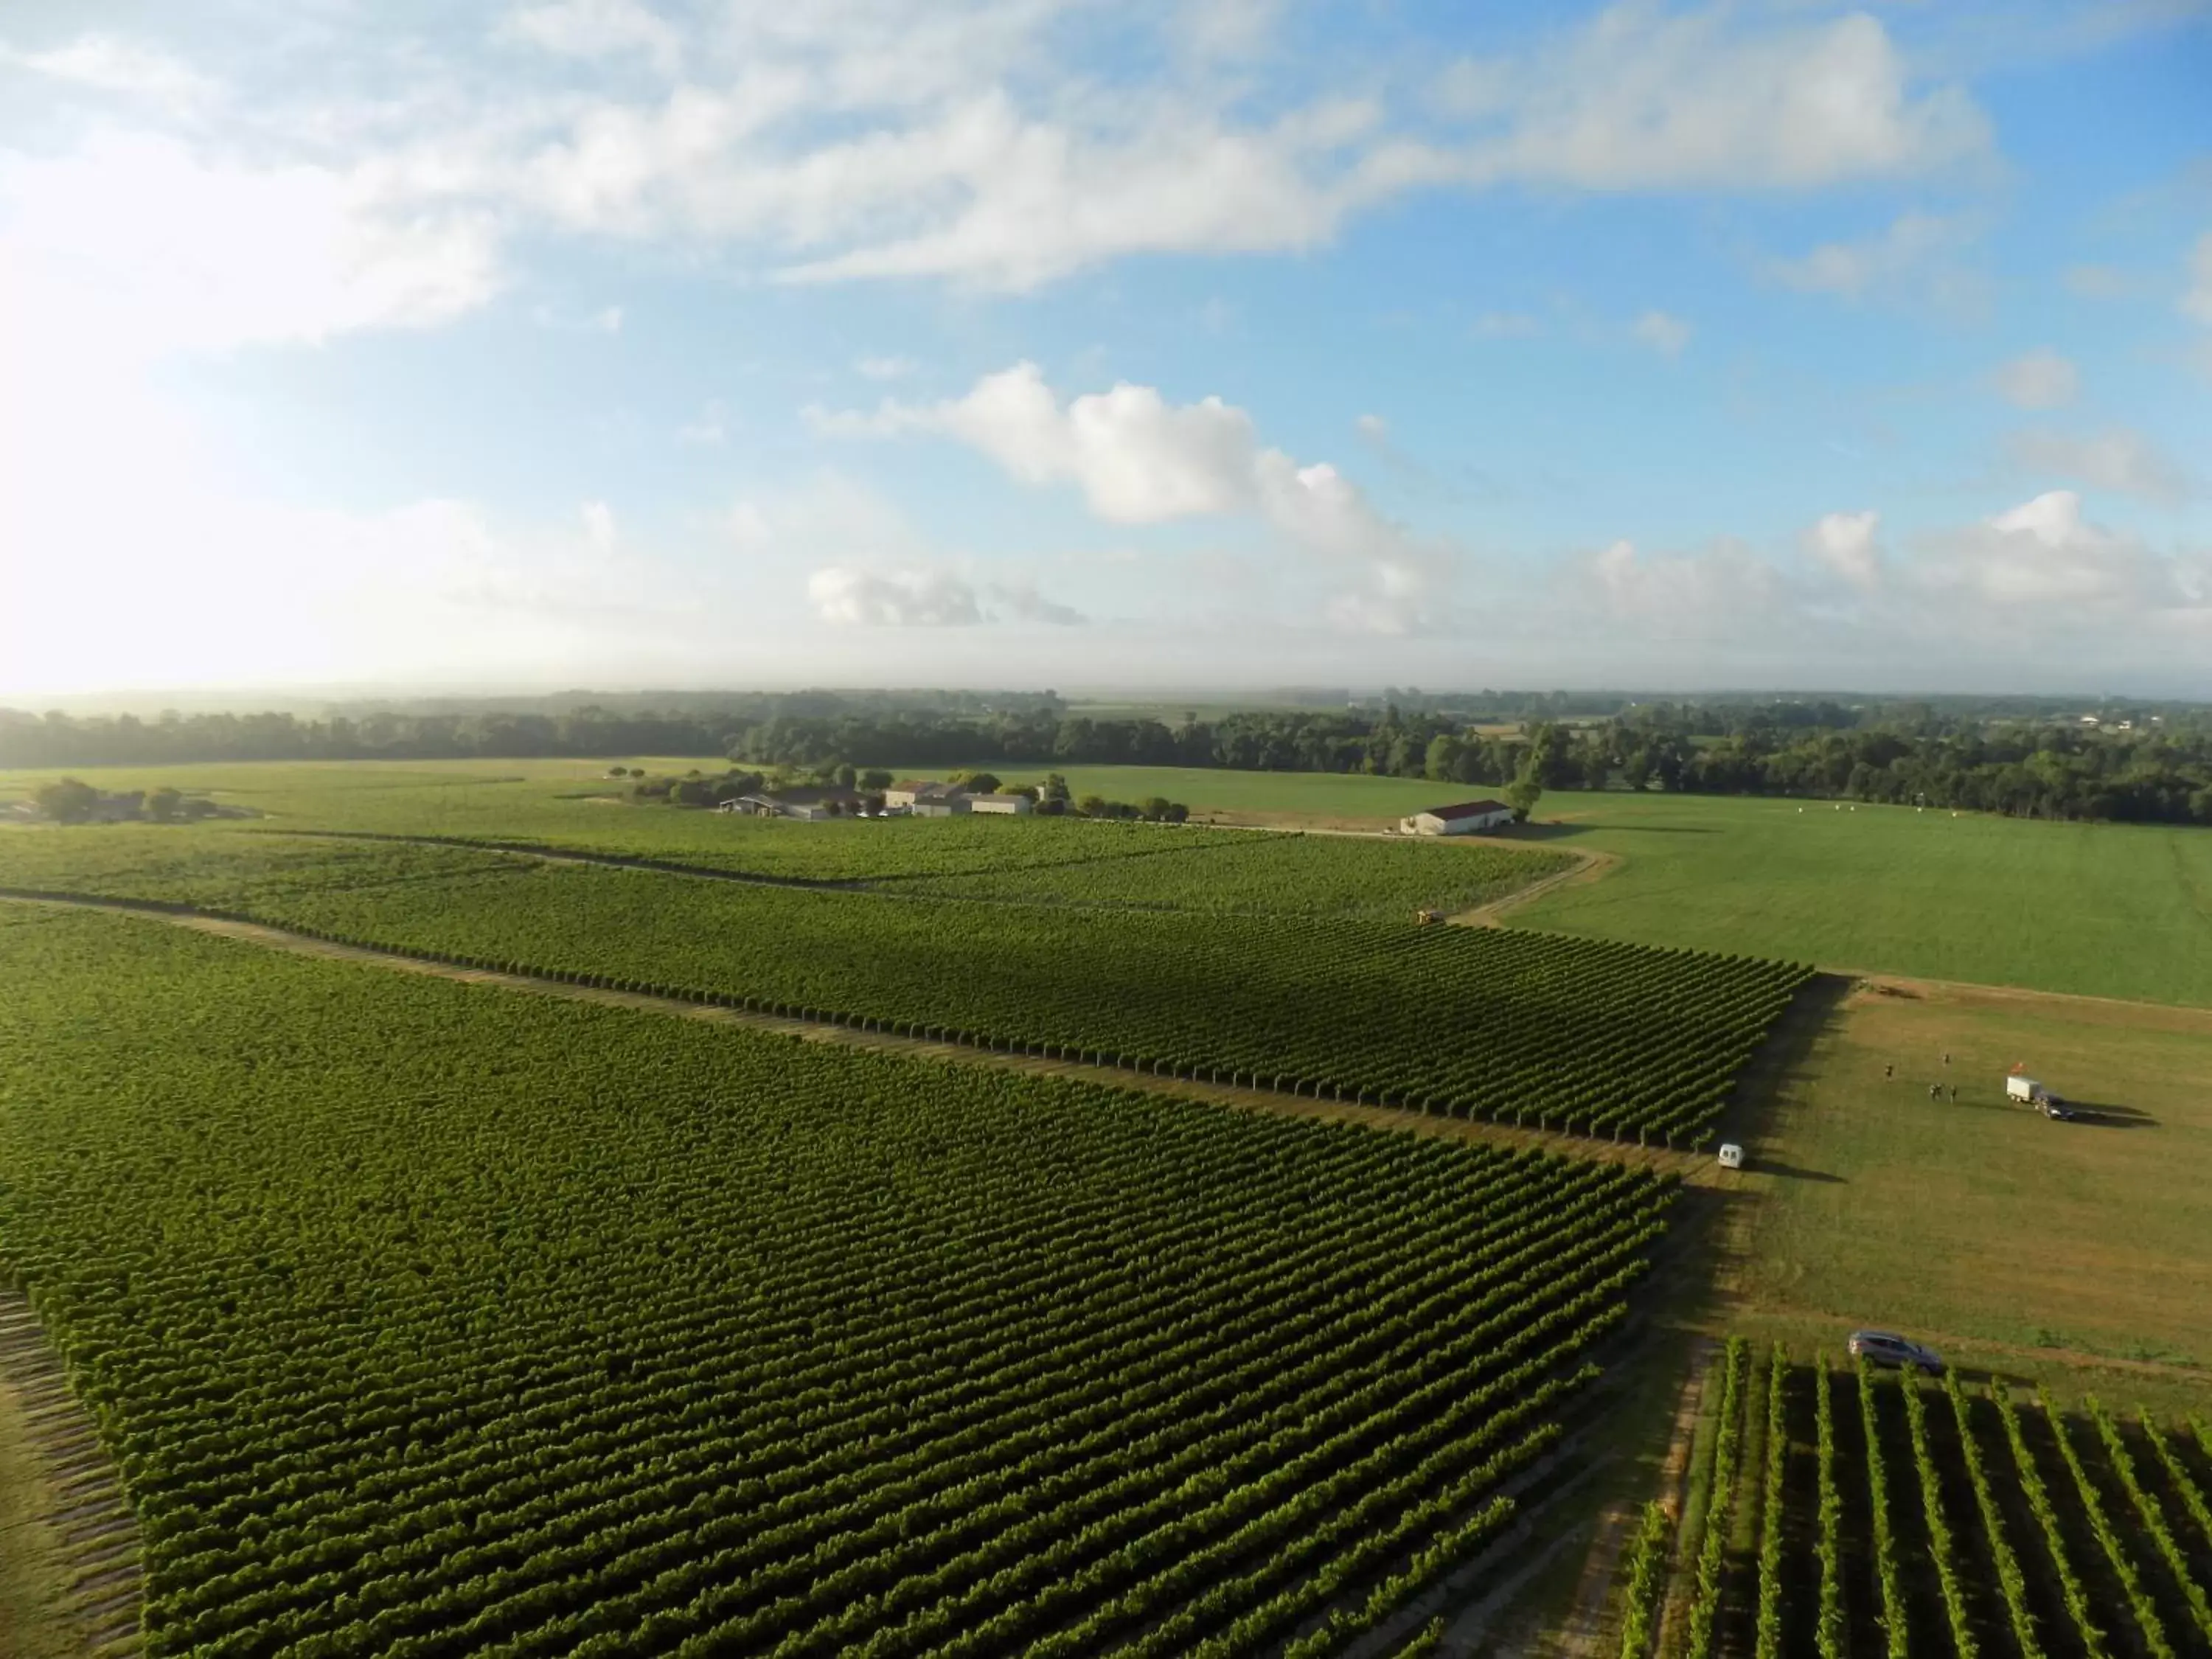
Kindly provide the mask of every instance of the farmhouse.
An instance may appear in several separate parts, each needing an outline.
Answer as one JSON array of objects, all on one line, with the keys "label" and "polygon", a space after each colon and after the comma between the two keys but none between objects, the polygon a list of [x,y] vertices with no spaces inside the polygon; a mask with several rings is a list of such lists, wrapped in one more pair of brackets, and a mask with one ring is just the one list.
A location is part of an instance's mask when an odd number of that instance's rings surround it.
[{"label": "farmhouse", "polygon": [[967,808],[971,813],[1024,815],[1033,811],[1034,803],[1030,796],[1019,793],[1000,793],[972,795],[967,798]]},{"label": "farmhouse", "polygon": [[1400,833],[1443,836],[1486,832],[1514,821],[1514,809],[1505,803],[1490,798],[1425,810],[1400,820]]}]

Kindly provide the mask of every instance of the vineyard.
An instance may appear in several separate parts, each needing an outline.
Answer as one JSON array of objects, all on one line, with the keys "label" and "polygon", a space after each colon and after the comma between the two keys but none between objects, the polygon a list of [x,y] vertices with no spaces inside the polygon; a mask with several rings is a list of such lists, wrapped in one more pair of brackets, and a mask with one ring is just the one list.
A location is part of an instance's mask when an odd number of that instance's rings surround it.
[{"label": "vineyard", "polygon": [[938,1066],[289,957],[123,918],[10,907],[0,911],[0,1267],[27,1289],[128,1484],[146,1544],[148,1646],[155,1654],[1182,1654],[1333,1653],[1395,1617],[1414,1652],[1433,1643],[1404,1605],[1492,1539],[1511,1512],[1514,1477],[1540,1468],[1662,1224],[1672,1188],[1649,1172],[1172,1102],[981,1068]]},{"label": "vineyard", "polygon": [[1706,1659],[1715,1654],[1839,1659],[2167,1659],[2212,1651],[2212,1432],[2201,1415],[2180,1424],[2114,1413],[2092,1397],[2067,1410],[2001,1380],[1939,1379],[1796,1363],[1780,1350],[1755,1355],[1741,1339],[1730,1341],[1707,1386],[1717,1419],[1692,1503],[1678,1526],[1654,1503],[1624,1558],[1620,1659]]},{"label": "vineyard", "polygon": [[[123,825],[64,836],[15,836],[0,844],[0,884],[34,888],[91,874],[139,876],[143,896],[185,897],[181,891],[148,891],[144,881],[194,881],[225,869],[246,877],[330,863],[372,872],[392,848],[437,846],[465,854],[569,851],[670,871],[978,900],[1294,915],[1361,915],[1398,919],[1421,907],[1455,912],[1490,902],[1571,866],[1560,854],[1491,845],[1242,832],[1060,819],[952,819],[805,823],[657,809],[601,811],[551,836],[518,828],[463,836],[384,831]],[[514,825],[536,825],[537,813],[517,811]]]},{"label": "vineyard", "polygon": [[234,836],[210,842],[214,865],[156,871],[83,866],[65,883],[76,890],[195,902],[332,938],[456,962],[1081,1061],[1651,1144],[1701,1145],[1747,1060],[1808,974],[1787,964],[1510,932],[1412,926],[1409,922],[936,899],[722,883],[402,843],[289,842],[349,855],[327,884],[289,862],[265,877],[251,866],[252,847],[276,838]]}]

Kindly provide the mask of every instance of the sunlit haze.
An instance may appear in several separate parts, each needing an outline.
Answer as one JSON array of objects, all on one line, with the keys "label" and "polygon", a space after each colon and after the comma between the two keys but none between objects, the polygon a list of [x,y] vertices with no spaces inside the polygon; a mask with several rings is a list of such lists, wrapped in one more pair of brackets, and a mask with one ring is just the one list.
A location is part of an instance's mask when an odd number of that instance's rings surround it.
[{"label": "sunlit haze", "polygon": [[815,0],[780,4],[574,0],[501,7],[32,0],[0,9],[0,700],[130,687],[1519,684],[2212,692],[2212,14],[2195,3],[1513,6]]}]

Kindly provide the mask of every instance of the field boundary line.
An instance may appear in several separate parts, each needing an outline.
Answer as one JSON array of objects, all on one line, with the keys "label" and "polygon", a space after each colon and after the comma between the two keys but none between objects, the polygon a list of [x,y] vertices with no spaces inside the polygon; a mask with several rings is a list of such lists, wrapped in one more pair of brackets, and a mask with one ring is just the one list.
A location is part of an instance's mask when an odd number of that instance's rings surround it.
[{"label": "field boundary line", "polygon": [[324,939],[267,922],[210,914],[170,902],[0,888],[0,902],[102,911],[166,923],[271,949],[588,1003],[647,1011],[909,1058],[977,1065],[1291,1116],[1411,1131],[1427,1136],[1520,1148],[1539,1147],[1571,1157],[1671,1170],[1695,1186],[1711,1163],[1707,1155],[1486,1121],[1436,1116],[1409,1109],[1292,1095],[1253,1085],[1214,1083],[1126,1068],[1009,1052],[945,1040],[866,1030],[830,1021],[690,1002],[676,997],[588,986],[527,972],[469,968],[386,948]]},{"label": "field boundary line", "polygon": [[94,1419],[70,1387],[65,1367],[24,1293],[11,1285],[0,1285],[0,1413],[9,1423],[0,1473],[8,1480],[9,1512],[0,1528],[0,1553],[8,1557],[7,1597],[0,1605],[0,1638],[14,1626],[102,1659],[143,1652],[143,1539],[119,1473],[100,1441]]},{"label": "field boundary line", "polygon": [[1445,920],[1452,925],[1472,927],[1501,927],[1506,915],[1563,886],[1593,883],[1601,879],[1623,863],[1622,854],[1572,848],[1529,850],[1559,851],[1578,861],[1575,864],[1491,902],[1449,916]]}]

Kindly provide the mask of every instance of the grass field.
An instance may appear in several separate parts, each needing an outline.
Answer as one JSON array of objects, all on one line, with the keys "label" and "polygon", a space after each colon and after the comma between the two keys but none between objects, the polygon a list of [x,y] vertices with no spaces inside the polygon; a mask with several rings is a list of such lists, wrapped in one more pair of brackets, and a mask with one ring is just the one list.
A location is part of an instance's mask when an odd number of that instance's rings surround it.
[{"label": "grass field", "polygon": [[[2160,1361],[2143,1380],[2204,1398],[2212,1387],[2212,1012],[1899,982],[1854,994],[1785,1080],[1771,1115],[1753,1131],[1753,1164],[1739,1188],[1757,1197],[1747,1213],[1737,1287],[1744,1306],[1802,1346],[1835,1346],[1856,1325],[1902,1328],[2013,1371],[2035,1375],[2108,1361]],[[2057,1122],[2003,1100],[2003,1077],[2015,1062],[2087,1109],[2083,1120]],[[1959,1087],[1957,1104],[1929,1099],[1929,1084]]]},{"label": "grass field", "polygon": [[1564,818],[1543,844],[1616,854],[1622,863],[1600,881],[1557,887],[1513,915],[1516,924],[1613,938],[1786,956],[1831,967],[2174,1004],[2212,1006],[2212,831],[2199,828],[2057,823],[1862,805],[1856,811],[1784,801],[1609,794],[1547,797],[1539,817]]}]

